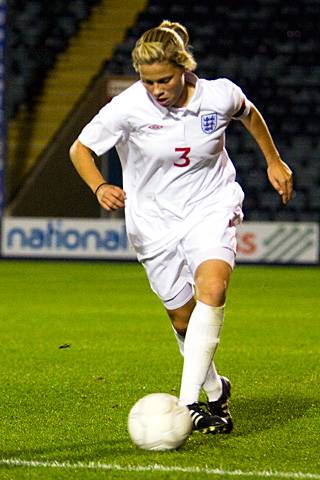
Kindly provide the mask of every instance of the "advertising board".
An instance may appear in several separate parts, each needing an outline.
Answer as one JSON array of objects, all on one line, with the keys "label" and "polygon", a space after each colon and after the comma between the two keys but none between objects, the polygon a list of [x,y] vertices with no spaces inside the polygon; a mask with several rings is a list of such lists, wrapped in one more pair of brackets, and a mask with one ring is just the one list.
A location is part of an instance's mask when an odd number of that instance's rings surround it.
[{"label": "advertising board", "polygon": [[[135,260],[135,253],[128,241],[125,226],[123,219],[67,219],[4,217],[2,224],[2,257],[58,258],[71,258]],[[317,264],[319,260],[319,227],[317,223],[267,222],[244,222],[237,230],[238,246],[237,259],[238,263],[269,263],[302,264]]]}]

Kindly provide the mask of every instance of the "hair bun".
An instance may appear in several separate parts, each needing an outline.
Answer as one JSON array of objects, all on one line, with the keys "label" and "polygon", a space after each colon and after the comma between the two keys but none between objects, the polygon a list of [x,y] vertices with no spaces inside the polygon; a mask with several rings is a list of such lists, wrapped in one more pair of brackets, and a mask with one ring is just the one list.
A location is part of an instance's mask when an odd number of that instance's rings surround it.
[{"label": "hair bun", "polygon": [[177,22],[172,22],[168,20],[163,20],[159,26],[161,28],[165,28],[174,30],[179,36],[183,42],[184,46],[187,47],[189,42],[189,35],[187,29],[181,24]]},{"label": "hair bun", "polygon": [[143,33],[141,37],[138,39],[132,52],[132,59],[134,68],[140,75],[140,66],[145,65],[151,65],[155,63],[169,63],[175,66],[181,67],[185,70],[192,71],[196,69],[197,64],[193,56],[188,47],[189,36],[186,28],[178,22],[173,22],[165,20],[158,26],[150,29]]}]

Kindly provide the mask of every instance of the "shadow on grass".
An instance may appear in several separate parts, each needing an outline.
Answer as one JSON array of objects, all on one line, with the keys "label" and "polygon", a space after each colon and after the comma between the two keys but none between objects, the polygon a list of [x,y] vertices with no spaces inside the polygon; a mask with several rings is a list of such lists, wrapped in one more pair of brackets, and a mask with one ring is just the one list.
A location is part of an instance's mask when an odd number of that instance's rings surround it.
[{"label": "shadow on grass", "polygon": [[[231,410],[234,420],[235,426],[231,435],[208,436],[201,434],[192,435],[191,443],[187,442],[182,451],[194,450],[196,444],[199,449],[202,444],[207,446],[210,439],[216,448],[221,444],[225,447],[225,441],[235,437],[246,437],[258,433],[278,428],[298,419],[307,418],[312,422],[312,416],[318,414],[320,403],[318,399],[283,395],[274,397],[256,398],[238,398],[232,401]],[[21,448],[14,450],[3,451],[0,455],[4,458],[21,458],[28,460],[49,461],[53,459],[60,462],[68,462],[72,463],[96,461],[109,458],[113,460],[115,451],[117,459],[136,455],[138,451],[130,441],[129,436],[126,435],[122,438],[117,439],[111,438],[99,439],[99,441],[87,441],[71,443],[63,442],[35,448]]]},{"label": "shadow on grass", "polygon": [[312,398],[303,398],[300,396],[279,395],[274,397],[239,399],[234,400],[231,405],[231,409],[235,424],[233,435],[242,436],[249,435],[256,432],[267,430],[287,424],[294,420],[306,417],[310,418],[310,410],[319,411],[320,403],[318,399]]}]

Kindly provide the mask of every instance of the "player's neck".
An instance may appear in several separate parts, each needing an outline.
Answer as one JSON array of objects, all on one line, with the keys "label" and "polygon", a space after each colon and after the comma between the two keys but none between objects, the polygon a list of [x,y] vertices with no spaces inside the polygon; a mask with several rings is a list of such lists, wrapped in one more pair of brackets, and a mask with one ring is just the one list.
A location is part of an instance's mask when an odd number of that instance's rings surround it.
[{"label": "player's neck", "polygon": [[186,81],[184,90],[179,100],[176,105],[173,106],[177,108],[185,107],[188,105],[192,98],[194,93],[195,87],[195,85]]}]

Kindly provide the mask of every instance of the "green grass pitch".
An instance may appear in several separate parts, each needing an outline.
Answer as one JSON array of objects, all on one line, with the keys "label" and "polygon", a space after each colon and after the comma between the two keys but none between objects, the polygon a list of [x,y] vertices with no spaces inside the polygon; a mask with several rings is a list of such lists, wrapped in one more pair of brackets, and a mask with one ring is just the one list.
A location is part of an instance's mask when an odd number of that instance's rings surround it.
[{"label": "green grass pitch", "polygon": [[155,453],[139,450],[130,441],[126,426],[128,412],[137,399],[148,393],[162,391],[178,395],[182,363],[169,322],[160,303],[150,290],[142,267],[134,263],[6,261],[0,261],[1,286],[0,291],[1,366],[0,376],[0,480],[105,479],[225,479],[292,478],[320,480],[320,413],[320,382],[319,267],[257,267],[240,265],[235,270],[229,292],[224,329],[216,360],[220,372],[231,379],[233,386],[231,407],[235,423],[232,435],[208,436],[193,433],[181,450]]}]

